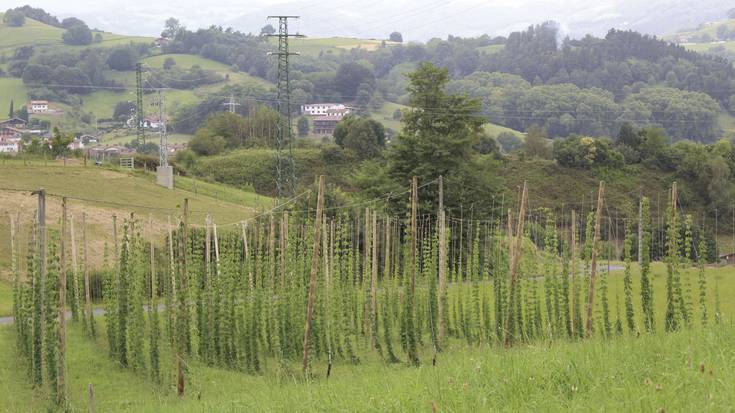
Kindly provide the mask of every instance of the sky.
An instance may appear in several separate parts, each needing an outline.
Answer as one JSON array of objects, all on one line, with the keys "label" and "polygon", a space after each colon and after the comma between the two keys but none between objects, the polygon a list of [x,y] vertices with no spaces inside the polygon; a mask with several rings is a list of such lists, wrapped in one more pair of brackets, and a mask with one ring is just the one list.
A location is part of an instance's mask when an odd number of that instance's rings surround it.
[{"label": "sky", "polygon": [[405,40],[425,41],[433,37],[445,38],[450,34],[462,36],[476,36],[482,34],[503,35],[549,19],[559,22],[564,33],[576,38],[586,34],[603,35],[610,28],[628,28],[652,34],[667,34],[705,22],[723,18],[727,10],[735,5],[727,5],[725,0],[436,0],[209,0],[94,0],[0,0],[0,10],[27,4],[45,9],[60,18],[75,16],[87,22],[90,27],[121,34],[138,35],[158,35],[167,17],[176,17],[186,26],[192,29],[214,25],[233,28],[246,32],[256,32],[267,23],[267,16],[273,14],[301,15],[301,19],[290,28],[312,37],[342,36],[366,38],[384,38],[394,30],[402,33]]}]

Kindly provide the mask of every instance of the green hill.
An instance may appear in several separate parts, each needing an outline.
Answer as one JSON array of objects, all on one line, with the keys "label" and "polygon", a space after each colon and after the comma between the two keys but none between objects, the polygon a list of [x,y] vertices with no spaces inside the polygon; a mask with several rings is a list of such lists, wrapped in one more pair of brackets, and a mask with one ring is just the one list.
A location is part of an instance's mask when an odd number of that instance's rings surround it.
[{"label": "green hill", "polygon": [[[70,160],[67,167],[61,162],[27,162],[22,160],[2,159],[0,163],[0,173],[6,181],[4,188],[30,190],[43,187],[51,194],[69,196],[72,209],[76,213],[87,212],[93,235],[103,236],[107,230],[107,222],[114,212],[121,217],[133,212],[147,220],[150,213],[159,224],[165,222],[167,215],[180,213],[184,198],[189,198],[192,211],[192,223],[204,223],[204,211],[209,212],[220,223],[236,222],[254,214],[256,210],[273,205],[270,198],[222,184],[214,184],[183,177],[176,177],[174,190],[168,190],[155,184],[153,174],[96,168],[91,163],[86,167],[82,166],[79,160]],[[24,215],[31,214],[36,201],[28,192],[14,192],[0,191],[0,217],[0,233],[7,234],[9,230],[7,216],[19,212]],[[9,243],[8,236],[1,236],[0,241],[0,275],[7,266]],[[49,196],[50,214],[58,212],[60,198]],[[102,244],[96,246],[100,258]]]},{"label": "green hill", "polygon": [[102,37],[102,41],[98,43],[94,43],[88,46],[72,46],[64,44],[62,40],[64,29],[48,25],[32,19],[26,18],[25,24],[20,27],[11,27],[3,23],[2,20],[4,13],[0,13],[0,55],[11,53],[16,48],[24,46],[45,47],[86,48],[84,47],[107,47],[131,43],[129,42],[151,43],[154,39],[150,37],[120,35],[99,31],[93,31],[93,34],[100,33]]}]

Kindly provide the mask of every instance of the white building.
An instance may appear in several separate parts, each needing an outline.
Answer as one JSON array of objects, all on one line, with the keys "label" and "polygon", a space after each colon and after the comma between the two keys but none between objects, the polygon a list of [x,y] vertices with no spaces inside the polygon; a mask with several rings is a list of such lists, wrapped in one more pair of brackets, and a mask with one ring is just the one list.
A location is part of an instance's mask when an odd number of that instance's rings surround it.
[{"label": "white building", "polygon": [[49,111],[49,105],[48,101],[44,100],[32,100],[27,104],[27,109],[29,113],[44,113]]},{"label": "white building", "polygon": [[345,104],[331,103],[317,103],[313,104],[301,105],[301,112],[303,115],[314,116],[326,116],[329,111],[341,110],[345,110],[346,108]]},{"label": "white building", "polygon": [[17,140],[4,139],[0,139],[0,153],[10,153],[15,154],[19,152],[19,141]]}]

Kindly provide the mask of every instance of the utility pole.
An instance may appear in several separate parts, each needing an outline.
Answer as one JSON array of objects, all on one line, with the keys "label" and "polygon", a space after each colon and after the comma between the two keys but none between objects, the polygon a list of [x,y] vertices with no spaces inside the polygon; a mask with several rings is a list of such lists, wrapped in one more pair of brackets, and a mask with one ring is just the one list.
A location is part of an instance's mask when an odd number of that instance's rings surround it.
[{"label": "utility pole", "polygon": [[[277,16],[268,16],[268,19],[278,19],[279,25],[279,33],[269,36],[278,38],[278,52],[268,52],[268,56],[278,56],[277,89],[277,102],[279,115],[278,130],[276,145],[277,192],[279,198],[283,196],[286,189],[293,195],[295,184],[295,168],[291,149],[293,137],[291,125],[289,77],[289,56],[300,54],[293,52],[289,52],[289,37],[305,37],[300,34],[288,34],[288,19],[299,19],[299,16],[279,15]],[[283,150],[286,143],[288,147],[288,155],[284,160]]]},{"label": "utility pole", "polygon": [[227,107],[229,112],[234,114],[235,113],[236,107],[240,105],[240,103],[237,103],[234,99],[234,95],[230,94],[229,100],[223,104],[223,105]]},{"label": "utility pole", "polygon": [[136,67],[136,133],[137,141],[139,145],[145,145],[145,134],[143,126],[144,119],[143,102],[142,70],[142,64],[137,62]]}]

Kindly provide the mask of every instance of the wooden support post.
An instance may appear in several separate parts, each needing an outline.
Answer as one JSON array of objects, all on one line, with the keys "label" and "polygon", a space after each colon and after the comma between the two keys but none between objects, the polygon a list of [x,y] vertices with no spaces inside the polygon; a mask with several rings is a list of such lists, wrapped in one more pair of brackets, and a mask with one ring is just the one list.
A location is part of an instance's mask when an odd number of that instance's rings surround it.
[{"label": "wooden support post", "polygon": [[60,241],[60,251],[61,269],[59,281],[59,350],[57,384],[57,406],[65,406],[66,402],[66,307],[66,285],[67,281],[66,272],[66,256],[65,241],[67,222],[67,197],[62,197],[62,217]]},{"label": "wooden support post", "polygon": [[592,244],[592,248],[591,267],[589,287],[587,306],[587,314],[585,330],[585,336],[589,337],[591,334],[593,318],[594,296],[595,290],[595,284],[597,269],[597,253],[598,243],[600,236],[604,191],[604,181],[601,181],[599,185],[597,204],[595,214],[595,226]]},{"label": "wooden support post", "polygon": [[571,214],[571,247],[570,268],[570,272],[572,288],[572,293],[571,326],[572,336],[574,336],[574,332],[576,320],[576,313],[575,309],[577,304],[577,296],[576,273],[577,268],[576,251],[576,235],[577,230],[576,221],[576,210],[572,209]]},{"label": "wooden support post", "polygon": [[361,279],[362,281],[360,285],[365,298],[363,305],[363,329],[369,336],[371,330],[370,325],[371,303],[366,299],[370,294],[368,280],[370,279],[371,271],[370,253],[371,249],[370,224],[370,212],[369,208],[365,208],[364,236],[363,255],[363,273]]},{"label": "wooden support post", "polygon": [[[78,254],[76,242],[76,235],[74,223],[74,215],[71,213],[70,220],[71,253],[72,265],[72,275],[73,279],[72,282],[74,290],[74,298],[77,311],[77,318],[79,313],[83,314],[81,319],[86,320],[84,313],[84,308],[81,306],[78,270]],[[113,227],[113,232],[116,230]],[[117,257],[117,250],[116,252],[115,251]]]},{"label": "wooden support post", "polygon": [[438,342],[443,343],[445,334],[444,299],[446,285],[446,236],[446,231],[445,227],[446,223],[443,199],[443,177],[439,176],[439,203],[438,226],[438,247],[439,251],[438,264],[438,317],[439,321],[438,332]]},{"label": "wooden support post", "polygon": [[506,348],[510,346],[510,325],[514,310],[515,291],[518,277],[518,269],[522,252],[522,245],[524,233],[525,215],[527,200],[527,183],[524,181],[520,202],[518,221],[516,232],[515,246],[513,246],[512,257],[510,264],[510,284],[508,301],[507,316],[505,324],[504,341],[504,345]]},{"label": "wooden support post", "polygon": [[90,382],[88,385],[88,411],[89,413],[93,413],[95,412],[94,393],[93,386]]},{"label": "wooden support post", "polygon": [[46,316],[45,312],[46,280],[47,276],[46,271],[47,266],[46,255],[47,250],[46,229],[46,195],[45,190],[42,188],[33,193],[38,195],[38,233],[39,259],[40,289],[41,293],[40,298],[41,309],[40,320],[40,330],[41,332],[40,343],[43,343],[45,332],[45,322]]},{"label": "wooden support post", "polygon": [[411,281],[410,285],[412,298],[411,308],[415,310],[415,289],[417,269],[417,203],[418,193],[417,195],[418,188],[417,181],[417,177],[413,176],[412,180],[411,197]]},{"label": "wooden support post", "polygon": [[371,345],[373,349],[376,348],[376,337],[378,317],[377,302],[378,267],[377,259],[378,261],[377,214],[373,212],[372,217],[372,248],[371,271],[371,303],[370,307],[371,311],[370,315],[371,329]]},{"label": "wooden support post", "polygon": [[315,222],[315,231],[313,243],[310,278],[305,326],[303,349],[303,373],[307,378],[309,375],[309,344],[314,304],[316,296],[317,278],[322,227],[321,225],[323,209],[325,184],[323,174],[319,178],[319,189],[317,203],[317,208]]},{"label": "wooden support post", "polygon": [[86,227],[86,213],[82,212],[82,238],[83,248],[82,255],[84,280],[86,316],[86,322],[89,333],[94,337],[94,333],[92,324],[93,320],[91,294],[90,278],[88,260],[87,228]]}]

